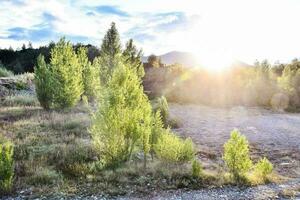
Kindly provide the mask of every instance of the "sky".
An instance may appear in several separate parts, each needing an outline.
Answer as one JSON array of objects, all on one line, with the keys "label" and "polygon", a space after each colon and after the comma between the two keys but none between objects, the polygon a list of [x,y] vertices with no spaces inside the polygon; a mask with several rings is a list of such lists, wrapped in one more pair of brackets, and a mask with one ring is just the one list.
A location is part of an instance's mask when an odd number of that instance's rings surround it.
[{"label": "sky", "polygon": [[225,62],[236,59],[251,63],[257,60],[267,59],[273,62],[287,62],[300,56],[300,0],[174,0],[62,0],[30,0],[26,1],[18,0],[0,0],[0,48],[7,48],[11,46],[15,48],[21,47],[23,43],[27,44],[30,40],[34,47],[47,44],[51,41],[57,41],[62,35],[73,42],[90,43],[99,47],[106,31],[113,20],[116,24],[122,39],[123,46],[128,39],[133,38],[139,48],[142,48],[145,55],[154,54],[158,55],[174,50],[192,52],[201,59]]}]

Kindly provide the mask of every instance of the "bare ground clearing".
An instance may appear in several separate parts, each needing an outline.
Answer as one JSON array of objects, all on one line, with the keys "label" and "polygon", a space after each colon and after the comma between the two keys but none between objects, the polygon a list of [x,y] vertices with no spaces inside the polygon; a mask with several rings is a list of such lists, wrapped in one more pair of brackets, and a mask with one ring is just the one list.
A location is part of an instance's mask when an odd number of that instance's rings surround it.
[{"label": "bare ground clearing", "polygon": [[278,112],[261,108],[248,108],[244,107],[222,108],[215,108],[197,105],[188,105],[170,104],[170,111],[171,117],[178,119],[180,123],[180,128],[173,130],[184,137],[191,137],[194,142],[197,146],[199,158],[203,161],[207,168],[214,168],[214,164],[216,160],[221,162],[223,148],[223,144],[227,141],[230,135],[230,131],[235,128],[239,129],[246,136],[249,141],[251,149],[251,155],[255,160],[259,157],[266,156],[274,163],[276,171],[283,175],[294,178],[300,177],[300,114]]}]

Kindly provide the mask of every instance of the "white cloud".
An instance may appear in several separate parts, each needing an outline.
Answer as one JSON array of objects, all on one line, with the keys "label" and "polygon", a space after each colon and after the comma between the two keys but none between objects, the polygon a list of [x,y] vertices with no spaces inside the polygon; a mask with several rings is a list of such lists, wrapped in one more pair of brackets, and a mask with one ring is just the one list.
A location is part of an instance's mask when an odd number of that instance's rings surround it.
[{"label": "white cloud", "polygon": [[[137,42],[144,50],[145,54],[156,53],[164,53],[171,50],[191,51],[203,56],[213,57],[212,55],[228,54],[233,57],[247,61],[252,62],[256,59],[265,59],[287,61],[299,56],[300,48],[300,29],[298,25],[300,17],[300,1],[294,0],[226,0],[193,0],[189,1],[173,0],[153,0],[148,2],[132,0],[102,0],[101,4],[96,0],[83,0],[71,1],[63,0],[41,1],[29,0],[24,3],[16,3],[7,0],[0,2],[0,47],[20,47],[22,43],[27,43],[27,39],[5,39],[10,33],[9,28],[21,27],[29,29],[45,22],[43,14],[48,13],[56,17],[51,23],[53,33],[51,38],[40,41],[32,41],[35,46],[47,43],[60,35],[64,35],[76,38],[87,38],[87,42],[99,46],[103,36],[112,20],[116,22],[124,44],[129,37],[136,38]],[[107,5],[114,6],[124,13],[128,13],[130,17],[97,13],[93,10],[93,15],[87,15],[89,9],[101,5]]]}]

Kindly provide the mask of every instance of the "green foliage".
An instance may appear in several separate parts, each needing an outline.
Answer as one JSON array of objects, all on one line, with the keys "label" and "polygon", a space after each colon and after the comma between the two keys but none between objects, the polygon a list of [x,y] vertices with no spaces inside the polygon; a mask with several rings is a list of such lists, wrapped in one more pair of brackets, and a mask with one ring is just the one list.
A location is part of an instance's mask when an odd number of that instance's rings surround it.
[{"label": "green foliage", "polygon": [[145,75],[145,73],[142,61],[142,50],[138,50],[136,46],[134,44],[132,39],[131,39],[126,43],[125,50],[123,51],[123,55],[125,62],[126,63],[134,69],[132,70],[135,70],[138,76],[141,78]]},{"label": "green foliage", "polygon": [[54,107],[59,108],[65,108],[74,106],[78,101],[83,92],[82,75],[82,66],[79,62],[77,57],[70,42],[65,41],[65,38],[61,38],[59,41],[51,51],[51,59],[50,63],[51,67],[51,71],[53,76],[53,101]]},{"label": "green foliage", "polygon": [[160,57],[156,56],[152,54],[152,55],[149,56],[147,60],[148,61],[148,65],[149,67],[153,67],[158,68],[162,65]]},{"label": "green foliage", "polygon": [[163,123],[161,117],[160,111],[158,110],[153,114],[152,121],[152,129],[150,137],[151,150],[153,154],[154,152],[154,147],[162,133],[165,131],[163,127]]},{"label": "green foliage", "polygon": [[99,69],[100,68],[93,64],[93,66],[88,60],[88,58],[86,52],[87,51],[84,47],[79,48],[79,49],[77,54],[79,63],[82,66],[83,70],[82,76],[83,80],[84,95],[88,97],[89,100],[95,99],[95,98],[99,92],[100,88],[100,80],[99,76],[100,74]]},{"label": "green foliage", "polygon": [[200,177],[202,175],[203,169],[201,163],[195,159],[194,161],[193,159],[192,166],[192,176],[196,178]]},{"label": "green foliage", "polygon": [[57,88],[53,88],[53,79],[52,74],[44,59],[44,56],[40,55],[39,55],[37,59],[37,64],[35,68],[34,69],[35,73],[35,77],[34,79],[36,94],[41,106],[45,109],[48,110],[52,106],[53,94],[53,90]]},{"label": "green foliage", "polygon": [[262,158],[264,159],[261,159],[255,164],[254,169],[254,173],[258,175],[264,180],[265,180],[267,175],[271,174],[273,170],[273,166],[271,162],[266,158]]},{"label": "green foliage", "polygon": [[173,133],[168,130],[165,130],[165,131],[159,138],[157,142],[154,147],[156,155],[158,156],[158,158],[165,162],[170,163],[180,163],[187,162],[193,159],[194,157],[194,147],[191,139],[189,138],[185,140],[181,139]]},{"label": "green foliage", "polygon": [[112,22],[111,25],[110,29],[106,32],[106,34],[103,39],[100,51],[101,56],[102,55],[107,55],[110,57],[114,57],[119,54],[121,54],[121,46],[120,37],[118,31],[114,22]]},{"label": "green foliage", "polygon": [[135,147],[139,147],[144,152],[145,158],[150,149],[150,145],[149,143],[151,131],[151,106],[140,84],[140,80],[137,76],[135,72],[125,65],[120,62],[115,68],[112,78],[107,84],[98,103],[98,109],[94,116],[91,131],[95,147],[99,153],[101,159],[105,162],[107,166],[116,166],[129,159]]},{"label": "green foliage", "polygon": [[161,116],[163,124],[164,124],[164,127],[167,127],[168,123],[169,112],[169,108],[167,100],[164,96],[163,96],[159,98],[158,97],[154,106],[154,110],[156,111],[160,111]]},{"label": "green foliage", "polygon": [[[7,141],[0,141],[0,178],[1,176],[0,183],[0,194],[1,192],[5,193],[10,191],[12,187],[13,183],[14,170],[13,149],[13,145],[11,142]],[[4,138],[0,138],[1,140]]]},{"label": "green foliage", "polygon": [[13,72],[7,69],[3,66],[0,64],[0,77],[8,77],[13,76]]},{"label": "green foliage", "polygon": [[234,180],[238,182],[242,181],[245,176],[245,173],[248,172],[252,165],[252,162],[249,155],[249,151],[248,142],[245,136],[241,135],[239,131],[234,129],[231,133],[230,139],[225,143],[224,148],[224,154],[223,158]]}]

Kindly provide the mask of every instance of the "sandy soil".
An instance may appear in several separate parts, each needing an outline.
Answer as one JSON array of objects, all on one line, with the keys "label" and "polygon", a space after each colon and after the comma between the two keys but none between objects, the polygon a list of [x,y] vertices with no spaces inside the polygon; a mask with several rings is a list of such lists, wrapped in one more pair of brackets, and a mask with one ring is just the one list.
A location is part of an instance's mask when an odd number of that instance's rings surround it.
[{"label": "sandy soil", "polygon": [[264,156],[268,157],[274,164],[277,171],[283,175],[295,178],[300,177],[300,114],[278,112],[261,108],[248,108],[244,107],[224,108],[215,108],[197,105],[188,105],[170,104],[170,113],[171,117],[178,119],[180,123],[180,128],[173,130],[184,137],[191,137],[194,142],[197,146],[199,158],[208,164],[208,167],[212,167],[216,160],[221,162],[221,158],[223,149],[223,145],[230,136],[230,131],[235,128],[239,129],[249,140],[251,151],[251,156],[255,159]]}]

